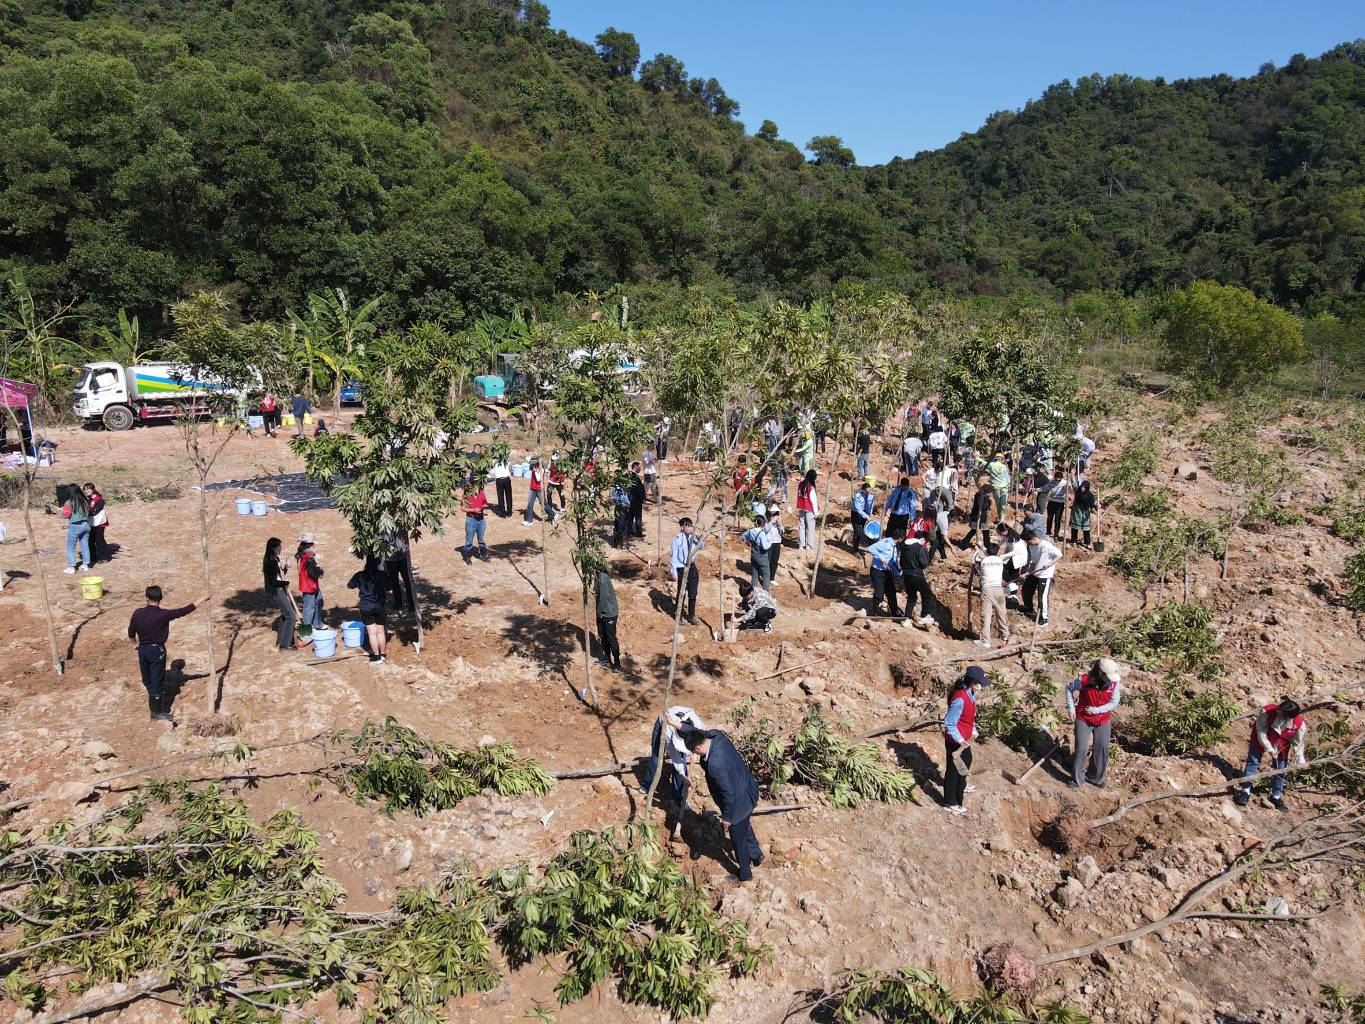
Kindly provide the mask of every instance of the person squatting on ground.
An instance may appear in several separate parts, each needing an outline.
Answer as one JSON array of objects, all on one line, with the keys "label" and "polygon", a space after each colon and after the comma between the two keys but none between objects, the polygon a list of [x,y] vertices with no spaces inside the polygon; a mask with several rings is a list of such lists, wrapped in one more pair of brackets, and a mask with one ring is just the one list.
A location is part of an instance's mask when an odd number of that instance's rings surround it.
[{"label": "person squatting on ground", "polygon": [[796,500],[798,519],[798,550],[810,550],[815,548],[817,520],[819,512],[819,501],[816,483],[817,472],[813,469],[806,473],[797,487]]},{"label": "person squatting on ground", "polygon": [[693,520],[689,517],[679,519],[679,532],[670,545],[670,576],[676,583],[674,612],[676,616],[685,592],[687,600],[683,618],[691,625],[697,625],[695,612],[699,586],[699,571],[695,561],[696,553],[704,547],[704,540],[695,536]]},{"label": "person squatting on ground", "polygon": [[208,601],[211,595],[205,594],[189,605],[174,609],[161,609],[163,591],[158,585],[150,585],[145,590],[146,604],[132,613],[127,632],[128,638],[133,641],[138,657],[141,678],[148,695],[150,720],[175,722],[170,712],[171,696],[165,692],[166,648],[169,638],[169,625],[171,621],[186,616]]},{"label": "person squatting on ground", "polygon": [[1091,669],[1071,681],[1066,688],[1067,714],[1074,724],[1074,742],[1072,776],[1068,788],[1079,788],[1082,781],[1104,789],[1111,735],[1111,719],[1121,700],[1120,667],[1113,659],[1103,658],[1094,663]]},{"label": "person squatting on ground", "polygon": [[964,801],[965,793],[975,790],[967,781],[972,760],[972,745],[979,733],[975,726],[977,700],[980,689],[990,685],[990,679],[981,667],[973,665],[967,668],[962,678],[950,694],[943,729],[945,744],[945,761],[943,806],[948,812],[958,816],[966,816]]},{"label": "person squatting on ground", "polygon": [[371,664],[383,664],[385,660],[388,590],[391,585],[390,575],[375,556],[367,556],[362,568],[354,574],[346,586],[358,591],[358,608],[361,621],[365,628]]},{"label": "person squatting on ground", "polygon": [[[669,841],[679,841],[682,837],[682,829],[688,806],[690,753],[680,734],[683,729],[705,730],[704,722],[692,708],[674,704],[656,719],[651,738],[651,765],[666,774],[669,782],[669,793],[674,805],[674,821]],[[654,785],[652,771],[650,785]]]},{"label": "person squatting on ground", "polygon": [[740,580],[738,585],[741,600],[739,612],[735,617],[737,628],[741,630],[761,628],[765,633],[771,632],[771,624],[778,612],[776,601],[770,592],[766,588],[755,586]]},{"label": "person squatting on ground", "polygon": [[699,757],[705,773],[710,793],[719,810],[723,822],[729,829],[733,853],[737,868],[736,880],[741,883],[752,880],[752,867],[762,864],[764,857],[750,822],[758,797],[758,787],[755,779],[732,742],[722,731],[686,728],[680,733],[689,751]]},{"label": "person squatting on ground", "polygon": [[[1305,747],[1307,732],[1299,703],[1287,697],[1282,697],[1278,703],[1264,705],[1257,714],[1251,730],[1249,747],[1244,769],[1244,777],[1252,776],[1261,770],[1262,760],[1268,753],[1273,759],[1273,768],[1278,769],[1288,768],[1291,757],[1296,765],[1306,764]],[[1285,810],[1283,797],[1286,781],[1286,775],[1278,775],[1272,781],[1271,803],[1276,809]],[[1253,783],[1247,782],[1240,786],[1234,799],[1237,806],[1246,806],[1250,800]]]},{"label": "person squatting on ground", "polygon": [[599,569],[596,574],[594,590],[599,643],[602,649],[602,662],[615,673],[622,670],[620,649],[617,632],[617,624],[619,616],[619,608],[610,574],[604,569]]},{"label": "person squatting on ground", "polygon": [[318,560],[314,546],[314,537],[312,533],[305,533],[300,537],[295,556],[301,601],[301,623],[313,629],[321,629],[325,627],[322,615],[324,606],[323,595],[320,584],[324,571]]},{"label": "person squatting on ground", "polygon": [[264,583],[269,599],[281,613],[277,626],[277,649],[281,651],[292,651],[296,649],[296,631],[298,615],[288,589],[287,568],[289,563],[281,558],[282,542],[280,538],[273,537],[268,540],[263,558],[262,569]]},{"label": "person squatting on ground", "polygon": [[875,482],[874,477],[863,477],[859,490],[853,495],[851,503],[851,540],[852,550],[856,553],[860,552],[865,535],[864,531],[868,522],[875,518],[876,506],[876,493],[871,489]]},{"label": "person squatting on ground", "polygon": [[89,481],[83,485],[82,492],[86,499],[90,523],[90,544],[91,564],[112,560],[112,555],[105,537],[105,532],[109,521],[105,501],[93,483]]},{"label": "person squatting on ground", "polygon": [[976,646],[991,647],[991,629],[993,621],[998,619],[1003,647],[1010,643],[1010,627],[1007,612],[1007,601],[1004,588],[1004,576],[1005,558],[997,553],[991,554],[979,548],[974,557],[980,576],[982,625],[978,638],[973,641]]},{"label": "person squatting on ground", "polygon": [[469,563],[474,552],[474,546],[477,541],[479,558],[486,560],[489,555],[485,541],[486,515],[488,500],[482,483],[475,482],[465,490],[463,505],[465,515],[464,528],[464,544],[461,550],[465,564]]},{"label": "person squatting on ground", "polygon": [[767,517],[759,513],[754,526],[744,531],[741,537],[749,547],[751,567],[751,584],[756,587],[761,587],[766,590],[770,588],[772,573],[769,555],[772,539],[767,527]]}]

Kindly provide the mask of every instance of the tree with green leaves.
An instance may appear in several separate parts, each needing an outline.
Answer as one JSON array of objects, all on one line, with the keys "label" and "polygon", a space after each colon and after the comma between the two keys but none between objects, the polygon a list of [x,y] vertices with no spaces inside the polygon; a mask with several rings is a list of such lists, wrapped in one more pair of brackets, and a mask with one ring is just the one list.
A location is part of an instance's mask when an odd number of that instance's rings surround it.
[{"label": "tree with green leaves", "polygon": [[38,314],[38,305],[21,271],[15,269],[7,281],[9,295],[0,327],[14,342],[6,347],[11,374],[37,385],[40,407],[50,412],[62,411],[64,402],[69,396],[68,382],[71,375],[90,354],[85,347],[64,335],[63,325],[73,320],[72,301],[60,306],[46,316]]},{"label": "tree with green leaves", "polygon": [[590,603],[598,571],[608,568],[605,547],[597,527],[602,517],[613,510],[613,489],[624,485],[627,468],[649,440],[649,429],[625,389],[625,377],[617,368],[626,355],[624,334],[614,322],[606,318],[586,323],[565,337],[565,345],[576,356],[555,381],[554,397],[560,449],[560,468],[567,480],[567,506],[556,527],[572,530],[572,561],[579,576],[582,603],[585,686],[579,698],[598,703],[593,681],[590,636]]},{"label": "tree with green leaves", "polygon": [[633,75],[639,62],[640,48],[635,36],[629,32],[610,27],[598,34],[595,40],[600,58],[606,65],[610,76],[616,78],[627,78]]},{"label": "tree with green leaves", "polygon": [[855,157],[852,149],[844,145],[842,138],[836,135],[824,135],[814,137],[807,143],[806,148],[812,155],[812,162],[816,164],[850,169],[855,163]]},{"label": "tree with green leaves", "polygon": [[1207,281],[1197,281],[1171,297],[1166,310],[1166,326],[1163,337],[1166,366],[1187,378],[1199,393],[1206,395],[1229,391],[1241,391],[1272,378],[1279,369],[1304,357],[1304,334],[1295,318],[1244,288]]},{"label": "tree with green leaves", "polygon": [[375,335],[379,298],[374,298],[354,307],[345,291],[339,288],[332,291],[308,294],[306,315],[302,316],[292,310],[287,313],[291,343],[297,359],[304,364],[308,390],[312,392],[315,376],[319,370],[329,382],[333,418],[340,417],[341,391],[348,380],[360,376],[366,353],[366,345]]},{"label": "tree with green leaves", "polygon": [[[176,333],[168,346],[168,355],[176,365],[181,384],[192,393],[175,422],[190,468],[197,480],[197,513],[202,578],[206,595],[213,591],[210,551],[213,529],[228,500],[224,496],[210,509],[208,484],[216,462],[243,424],[230,414],[238,394],[257,389],[275,390],[284,379],[285,370],[275,329],[269,324],[234,324],[225,296],[216,292],[202,292],[171,307]],[[218,672],[215,655],[213,604],[206,600],[205,614],[210,710],[218,713],[222,702],[222,678]]]},{"label": "tree with green leaves", "polygon": [[[313,438],[295,437],[290,444],[304,460],[308,475],[328,488],[352,531],[352,548],[359,557],[393,558],[403,556],[426,533],[442,534],[445,519],[459,507],[456,495],[471,469],[469,458],[454,442],[476,422],[472,401],[451,402],[447,381],[436,373],[437,353],[421,340],[432,332],[414,330],[409,336],[387,335],[378,340],[372,368],[362,378],[366,396],[365,408],[348,429]],[[424,639],[422,613],[417,593],[410,595],[419,651]]]}]

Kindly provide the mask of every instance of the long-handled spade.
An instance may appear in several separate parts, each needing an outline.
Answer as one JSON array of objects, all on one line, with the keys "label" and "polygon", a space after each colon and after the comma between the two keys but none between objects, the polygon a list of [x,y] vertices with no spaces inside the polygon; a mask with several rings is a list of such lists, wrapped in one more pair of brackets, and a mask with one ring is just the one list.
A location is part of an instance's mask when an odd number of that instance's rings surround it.
[{"label": "long-handled spade", "polygon": [[1016,786],[1021,785],[1028,779],[1039,766],[1048,761],[1061,747],[1061,740],[1054,742],[1048,751],[1031,765],[1024,773],[1016,777],[1007,772],[1004,773],[1006,779]]}]

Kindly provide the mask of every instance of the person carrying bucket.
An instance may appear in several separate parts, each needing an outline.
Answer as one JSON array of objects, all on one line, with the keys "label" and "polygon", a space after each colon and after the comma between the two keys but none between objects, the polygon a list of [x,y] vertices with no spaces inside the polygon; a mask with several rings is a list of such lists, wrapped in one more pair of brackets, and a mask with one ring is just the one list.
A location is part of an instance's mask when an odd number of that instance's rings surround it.
[{"label": "person carrying bucket", "polygon": [[371,664],[384,664],[386,651],[386,638],[388,574],[381,569],[379,560],[372,556],[367,556],[363,568],[355,573],[347,584],[348,589],[358,590],[360,619],[364,626]]},{"label": "person carrying bucket", "polygon": [[297,565],[297,575],[302,602],[301,623],[313,629],[325,629],[322,615],[323,597],[320,584],[324,571],[319,562],[314,547],[314,536],[310,533],[304,533],[300,538],[295,557]]}]

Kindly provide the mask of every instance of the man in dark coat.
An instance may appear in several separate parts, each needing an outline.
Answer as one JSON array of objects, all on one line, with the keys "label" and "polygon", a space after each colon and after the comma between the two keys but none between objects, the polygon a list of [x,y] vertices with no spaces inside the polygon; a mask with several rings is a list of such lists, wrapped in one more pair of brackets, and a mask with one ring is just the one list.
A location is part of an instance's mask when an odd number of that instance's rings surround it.
[{"label": "man in dark coat", "polygon": [[699,757],[703,766],[711,796],[719,808],[723,822],[728,825],[740,883],[752,880],[752,867],[761,864],[764,858],[750,822],[758,797],[758,788],[755,779],[730,739],[720,730],[687,729],[679,733],[688,749]]},{"label": "man in dark coat", "polygon": [[628,490],[630,515],[629,530],[630,536],[637,537],[644,537],[643,512],[647,491],[641,475],[641,464],[633,461],[630,465]]}]

